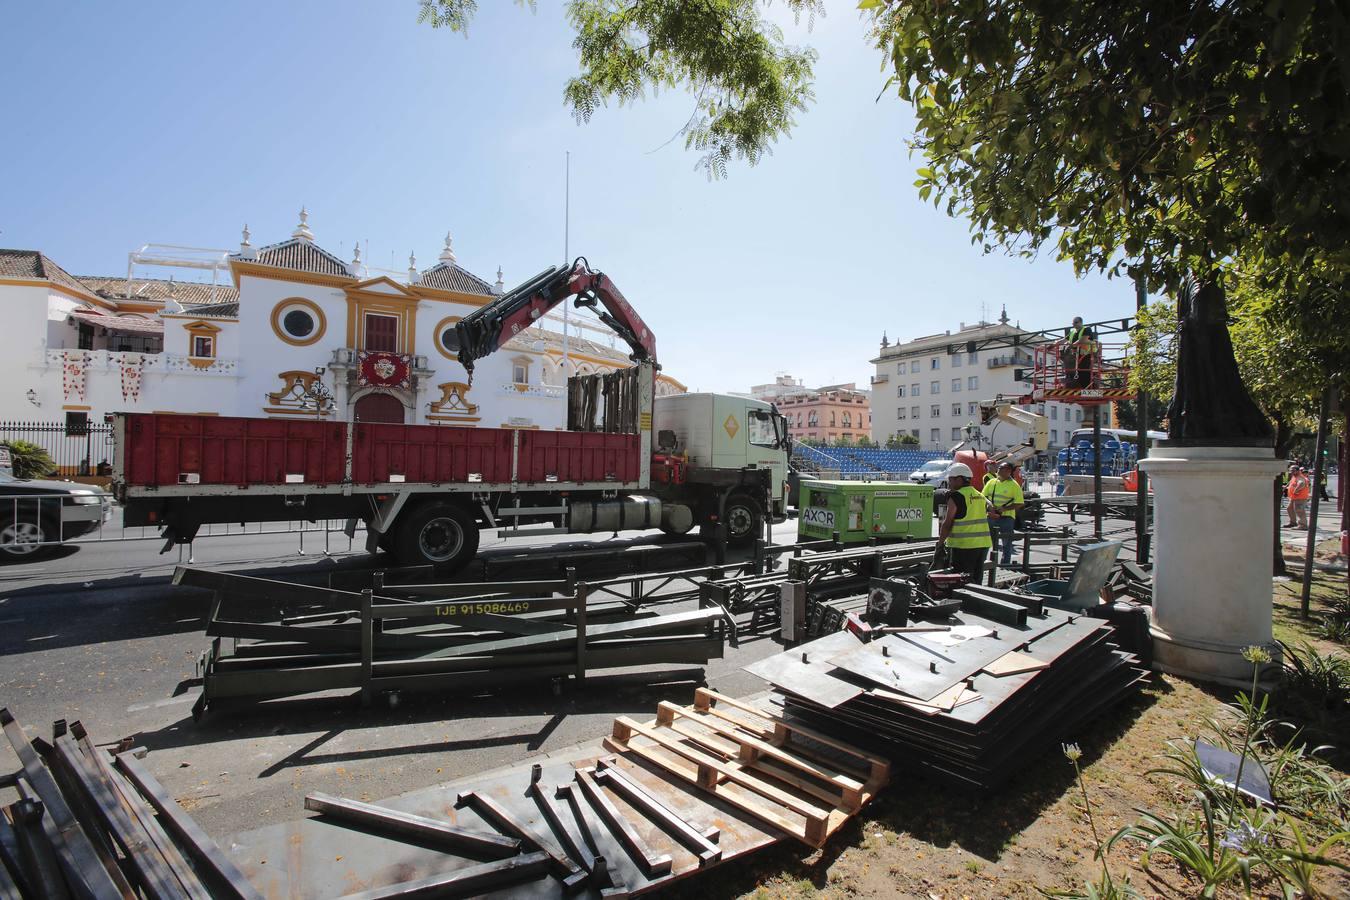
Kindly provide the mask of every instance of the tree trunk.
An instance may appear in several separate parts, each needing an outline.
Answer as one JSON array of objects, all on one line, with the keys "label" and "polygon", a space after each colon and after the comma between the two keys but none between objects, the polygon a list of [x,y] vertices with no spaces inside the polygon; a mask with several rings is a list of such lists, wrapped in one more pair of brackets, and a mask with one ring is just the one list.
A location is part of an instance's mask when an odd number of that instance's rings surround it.
[{"label": "tree trunk", "polygon": [[[1287,562],[1283,554],[1283,547],[1281,538],[1283,483],[1281,475],[1274,478],[1273,528],[1273,576],[1288,576]],[[1278,415],[1275,419],[1275,456],[1280,459],[1287,459],[1293,436],[1293,429]]]},{"label": "tree trunk", "polygon": [[1227,324],[1226,297],[1223,286],[1209,273],[1201,284],[1178,298],[1178,350],[1175,389],[1168,413],[1170,443],[1184,445],[1269,446],[1274,435],[1270,423],[1247,391],[1235,358]]}]

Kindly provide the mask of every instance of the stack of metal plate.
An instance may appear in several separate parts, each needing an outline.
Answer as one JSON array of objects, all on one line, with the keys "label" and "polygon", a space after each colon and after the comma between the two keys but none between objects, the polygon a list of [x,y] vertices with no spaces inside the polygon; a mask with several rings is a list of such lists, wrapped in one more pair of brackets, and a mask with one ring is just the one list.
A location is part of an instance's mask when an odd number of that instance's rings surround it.
[{"label": "stack of metal plate", "polygon": [[952,783],[979,789],[995,787],[1032,760],[1043,756],[1059,741],[1074,740],[1089,721],[1106,708],[1133,693],[1148,676],[1135,657],[1118,649],[1108,623],[1076,613],[1047,608],[1031,610],[1024,624],[1009,624],[963,611],[951,619],[950,630],[897,632],[864,643],[847,630],[828,635],[751,665],[746,669],[775,685],[789,714],[817,729],[889,756],[895,764]]}]

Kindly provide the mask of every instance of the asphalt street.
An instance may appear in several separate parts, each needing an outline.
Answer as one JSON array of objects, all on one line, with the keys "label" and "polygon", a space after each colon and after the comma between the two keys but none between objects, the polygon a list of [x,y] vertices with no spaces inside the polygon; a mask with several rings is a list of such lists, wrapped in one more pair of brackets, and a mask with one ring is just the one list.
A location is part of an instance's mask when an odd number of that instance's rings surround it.
[{"label": "asphalt street", "polygon": [[[150,750],[146,765],[215,838],[303,816],[303,796],[315,790],[372,801],[569,748],[604,736],[616,715],[651,716],[659,700],[689,702],[694,685],[703,683],[734,696],[752,695],[766,686],[740,668],[781,648],[772,637],[747,640],[705,669],[635,670],[591,676],[583,688],[565,688],[559,697],[538,685],[457,695],[406,695],[400,705],[361,708],[351,696],[332,695],[210,710],[200,723],[193,722],[190,709],[198,694],[196,665],[207,644],[202,628],[210,594],[169,584],[178,551],[160,555],[157,541],[120,541],[68,547],[46,560],[0,566],[0,705],[8,706],[33,735],[49,735],[53,719],[82,720],[97,741],[109,743],[128,735]],[[334,535],[324,556],[322,536],[306,535],[304,556],[296,534],[246,534],[199,539],[194,549],[196,565],[274,577],[318,578],[335,569],[369,569],[385,565]],[[796,522],[791,520],[773,530],[776,544],[794,541]],[[0,748],[0,773],[14,770],[18,765],[7,744]],[[1301,543],[1304,532],[1285,531],[1286,541]],[[501,547],[505,542],[484,536],[483,548]],[[1131,523],[1112,520],[1108,527],[1125,532]],[[1066,518],[1052,513],[1048,524],[1060,525]],[[555,543],[560,539],[540,538],[530,543]]]}]

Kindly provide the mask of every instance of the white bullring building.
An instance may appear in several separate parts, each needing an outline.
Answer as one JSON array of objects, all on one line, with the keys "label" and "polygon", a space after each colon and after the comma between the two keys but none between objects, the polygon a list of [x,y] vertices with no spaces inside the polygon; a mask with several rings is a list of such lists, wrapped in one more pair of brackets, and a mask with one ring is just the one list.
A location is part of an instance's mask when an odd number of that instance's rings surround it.
[{"label": "white bullring building", "polygon": [[[131,264],[212,268],[217,284],[133,277],[130,263],[127,276],[73,276],[38,250],[0,250],[0,298],[9,323],[2,337],[10,373],[0,390],[0,421],[99,422],[111,412],[157,412],[262,417],[305,417],[460,427],[563,428],[566,420],[565,383],[569,375],[609,371],[629,365],[627,355],[596,333],[594,340],[580,335],[593,329],[574,315],[566,337],[559,330],[531,328],[476,365],[472,386],[457,358],[453,323],[503,292],[500,269],[495,286],[458,265],[448,234],[436,265],[419,270],[412,257],[406,274],[373,273],[361,260],[359,247],[347,261],[317,245],[302,210],[297,228],[287,240],[254,248],[246,226],[238,251],[188,251],[182,248],[145,248],[131,255]],[[662,374],[657,395],[683,392],[683,385]]]}]

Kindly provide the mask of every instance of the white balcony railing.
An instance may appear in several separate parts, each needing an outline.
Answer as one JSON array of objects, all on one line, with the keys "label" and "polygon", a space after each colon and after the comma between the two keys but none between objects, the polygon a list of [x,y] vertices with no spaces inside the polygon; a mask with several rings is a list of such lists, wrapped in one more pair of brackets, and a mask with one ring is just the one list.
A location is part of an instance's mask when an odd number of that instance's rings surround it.
[{"label": "white balcony railing", "polygon": [[119,372],[124,363],[135,364],[139,359],[144,373],[181,374],[196,376],[236,377],[241,373],[238,358],[217,358],[209,361],[181,354],[163,353],[143,353],[123,351],[62,349],[47,349],[45,353],[45,368],[61,368],[69,360],[78,359],[84,369],[91,372]]},{"label": "white balcony railing", "polygon": [[528,384],[516,384],[508,383],[500,386],[500,391],[503,395],[511,397],[523,397],[553,399],[564,399],[567,393],[566,388],[559,386]]}]

